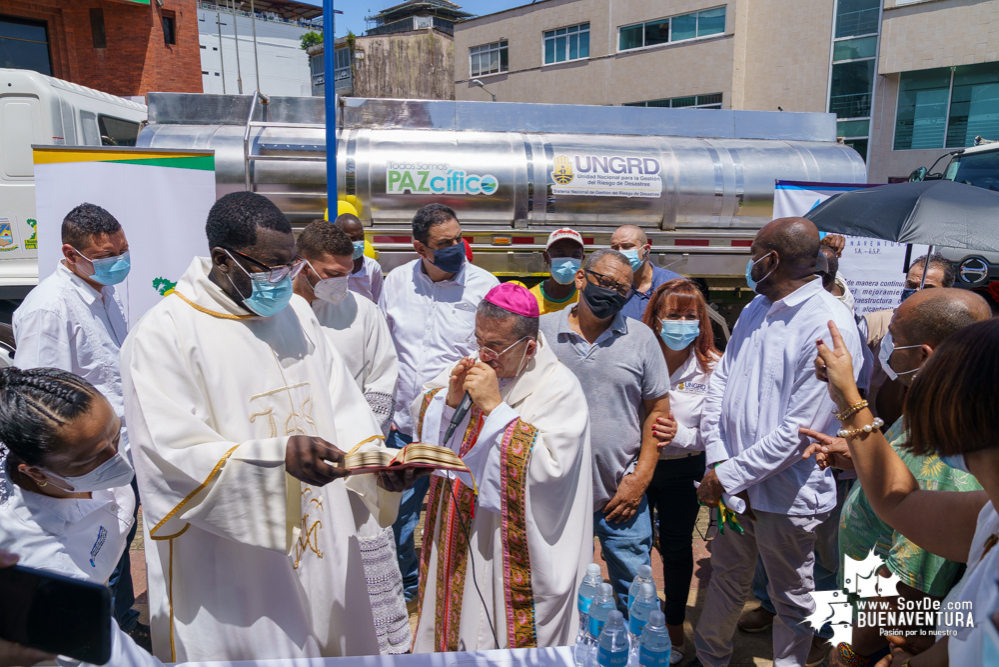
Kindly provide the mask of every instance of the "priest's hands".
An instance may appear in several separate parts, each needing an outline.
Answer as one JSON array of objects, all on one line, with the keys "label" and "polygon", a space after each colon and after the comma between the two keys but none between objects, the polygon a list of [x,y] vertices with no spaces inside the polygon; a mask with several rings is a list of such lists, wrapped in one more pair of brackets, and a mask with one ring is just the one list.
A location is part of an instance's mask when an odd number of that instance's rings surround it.
[{"label": "priest's hands", "polygon": [[474,403],[487,416],[498,406],[502,403],[497,375],[494,369],[485,363],[478,362],[465,374],[464,391],[468,392]]},{"label": "priest's hands", "polygon": [[349,470],[337,466],[344,461],[345,453],[333,445],[318,437],[295,435],[288,438],[285,462],[287,472],[300,481],[317,486],[323,486],[335,480],[349,475]]},{"label": "priest's hands", "polygon": [[420,469],[408,468],[401,471],[383,472],[379,474],[378,486],[390,492],[400,493],[410,488],[421,478],[432,474],[433,469]]},{"label": "priest's hands", "polygon": [[623,477],[614,496],[604,508],[605,518],[612,523],[618,523],[628,521],[634,517],[641,503],[649,483],[648,481],[643,482],[637,474],[628,474]]},{"label": "priest's hands", "polygon": [[458,361],[452,371],[449,382],[449,387],[446,405],[453,409],[457,408],[464,396],[465,390],[464,386],[467,372],[477,363],[473,357],[467,357]]}]

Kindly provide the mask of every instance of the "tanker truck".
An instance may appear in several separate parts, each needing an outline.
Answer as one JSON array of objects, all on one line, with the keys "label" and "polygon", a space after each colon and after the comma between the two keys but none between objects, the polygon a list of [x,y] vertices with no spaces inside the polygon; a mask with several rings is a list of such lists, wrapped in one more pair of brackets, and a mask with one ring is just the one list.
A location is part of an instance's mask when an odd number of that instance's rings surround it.
[{"label": "tanker truck", "polygon": [[[613,229],[624,223],[642,226],[652,241],[652,262],[700,281],[716,311],[731,325],[753,294],[746,287],[744,271],[753,235],[771,218],[775,180],[861,183],[867,180],[866,166],[856,150],[837,142],[834,114],[448,101],[340,98],[336,106],[338,197],[358,203],[359,216],[386,272],[414,258],[410,222],[418,208],[436,201],[455,209],[477,264],[503,279],[537,280],[547,276],[541,254],[550,231],[569,225],[582,234],[588,251],[608,246]],[[326,208],[325,117],[323,98],[151,93],[148,97],[148,123],[141,131],[136,145],[168,149],[214,149],[217,195],[248,189],[270,197],[298,228],[323,215]]]}]

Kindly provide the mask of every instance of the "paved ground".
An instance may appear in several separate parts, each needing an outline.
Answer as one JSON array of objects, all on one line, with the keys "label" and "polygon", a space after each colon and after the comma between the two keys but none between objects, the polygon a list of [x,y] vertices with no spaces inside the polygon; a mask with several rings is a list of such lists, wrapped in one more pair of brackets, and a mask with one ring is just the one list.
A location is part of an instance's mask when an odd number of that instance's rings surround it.
[{"label": "paved ground", "polygon": [[[693,655],[693,626],[699,618],[703,605],[706,588],[711,575],[709,543],[703,539],[708,523],[707,509],[702,509],[693,536],[695,568],[688,600],[684,651],[685,655],[684,664],[690,661]],[[734,638],[735,650],[730,667],[772,667],[772,648],[770,631],[752,635],[737,631]],[[131,558],[134,590],[136,594],[136,608],[141,611],[140,621],[148,624],[148,600],[141,522],[131,549]],[[658,553],[653,552],[653,572],[660,598],[663,597],[663,587],[662,568]],[[600,557],[599,545],[595,544],[594,561],[601,564],[605,579],[607,575],[606,566]],[[417,549],[421,547],[422,528],[417,533]],[[754,607],[758,603],[753,599],[746,603],[746,610]],[[411,626],[415,629],[416,615],[410,617]],[[139,521],[143,517],[140,510]]]}]

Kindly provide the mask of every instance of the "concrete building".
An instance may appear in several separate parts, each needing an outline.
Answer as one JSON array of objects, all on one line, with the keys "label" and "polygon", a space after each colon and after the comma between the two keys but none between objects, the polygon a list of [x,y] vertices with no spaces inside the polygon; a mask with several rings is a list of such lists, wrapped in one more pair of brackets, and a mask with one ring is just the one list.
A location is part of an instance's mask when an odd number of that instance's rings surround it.
[{"label": "concrete building", "polygon": [[836,112],[841,136],[867,159],[872,183],[898,178],[954,148],[970,145],[976,133],[999,140],[999,0],[636,0],[543,0],[455,24],[455,98],[480,101],[494,94],[499,101]]},{"label": "concrete building", "polygon": [[200,0],[197,9],[201,62],[201,75],[204,92],[218,94],[251,93],[258,88],[264,93],[282,96],[309,96],[312,88],[309,57],[301,47],[301,36],[310,31],[322,31],[322,8],[289,0],[255,0],[251,9],[249,0],[235,2]]},{"label": "concrete building", "polygon": [[73,0],[0,0],[0,67],[32,70],[122,97],[144,96],[148,91],[202,92],[198,61],[196,0]]},{"label": "concrete building", "polygon": [[[454,55],[452,34],[455,22],[471,16],[449,0],[407,0],[401,4],[390,7],[366,19],[373,26],[362,36],[349,36],[335,40],[335,68],[334,77],[337,93],[344,96],[420,99],[454,99]],[[319,45],[308,49],[312,65],[313,95],[324,95],[324,46]]]}]

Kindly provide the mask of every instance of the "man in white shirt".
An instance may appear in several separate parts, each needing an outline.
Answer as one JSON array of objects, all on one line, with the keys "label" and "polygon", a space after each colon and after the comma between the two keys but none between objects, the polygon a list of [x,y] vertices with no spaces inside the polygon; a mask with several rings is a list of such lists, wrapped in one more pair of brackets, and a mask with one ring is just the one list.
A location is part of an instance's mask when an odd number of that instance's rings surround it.
[{"label": "man in white shirt", "polygon": [[[386,317],[399,358],[399,379],[394,404],[393,429],[386,444],[400,448],[413,440],[414,426],[410,406],[423,392],[424,385],[458,360],[475,352],[474,335],[476,309],[485,294],[500,282],[491,274],[466,262],[461,227],[453,210],[443,204],[431,204],[419,210],[413,220],[414,247],[420,257],[392,271],[386,278],[379,305]],[[411,490],[404,493],[397,520],[394,527],[407,602],[414,603],[418,592],[419,576],[413,536],[418,523],[423,499],[429,486],[429,479],[421,479]]]},{"label": "man in white shirt", "polygon": [[773,629],[774,667],[804,667],[812,638],[812,627],[803,621],[813,610],[815,531],[836,505],[836,485],[831,473],[800,457],[809,443],[797,430],[802,426],[832,434],[837,426],[826,386],[814,377],[815,340],[831,340],[827,322],[835,321],[854,359],[861,356],[861,343],[852,317],[814,274],[819,247],[819,234],[812,222],[799,218],[784,218],[769,223],[755,236],[747,269],[747,283],[760,294],[740,315],[726,350],[712,377],[701,420],[709,469],[697,491],[701,502],[714,508],[723,493],[743,495],[758,519],[741,518],[745,534],[730,530],[715,539],[712,552],[712,576],[695,634],[696,657],[691,666],[724,667],[732,657],[732,635],[750,589],[758,554],[770,578],[770,593],[778,614]]},{"label": "man in white shirt", "polygon": [[[120,224],[109,212],[97,205],[84,203],[71,210],[63,220],[61,231],[63,257],[53,273],[32,290],[13,314],[12,323],[17,347],[13,365],[23,369],[51,367],[71,372],[87,380],[108,400],[117,416],[122,419],[121,452],[130,457],[119,366],[119,350],[127,335],[127,320],[115,286],[128,276],[130,257],[126,236]],[[149,627],[138,623],[139,612],[131,608],[135,602],[130,569],[129,547],[136,531],[133,524],[123,555],[108,583],[114,595],[115,617],[122,629],[133,636],[139,644],[149,648]]]},{"label": "man in white shirt", "polygon": [[373,302],[378,303],[381,295],[383,283],[383,275],[381,267],[377,261],[364,254],[365,244],[364,229],[362,223],[356,215],[345,212],[336,218],[335,225],[346,233],[353,245],[352,254],[352,269],[349,275],[348,286],[350,290],[365,297]]}]

